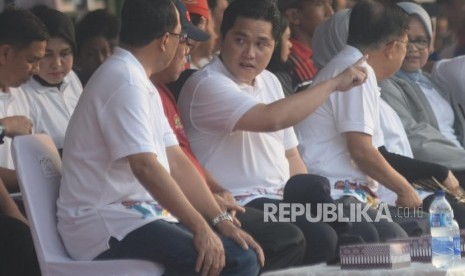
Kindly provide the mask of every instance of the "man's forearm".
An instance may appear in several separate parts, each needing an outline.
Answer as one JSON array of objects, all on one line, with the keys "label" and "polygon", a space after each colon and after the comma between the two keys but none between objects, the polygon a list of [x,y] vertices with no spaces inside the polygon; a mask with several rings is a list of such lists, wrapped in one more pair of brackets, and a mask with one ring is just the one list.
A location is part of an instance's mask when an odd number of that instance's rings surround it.
[{"label": "man's forearm", "polygon": [[222,211],[216,202],[209,188],[204,180],[195,168],[192,163],[185,155],[183,151],[178,146],[166,148],[169,161],[171,175],[178,184],[182,191],[197,210],[205,217],[210,220],[219,215]]}]

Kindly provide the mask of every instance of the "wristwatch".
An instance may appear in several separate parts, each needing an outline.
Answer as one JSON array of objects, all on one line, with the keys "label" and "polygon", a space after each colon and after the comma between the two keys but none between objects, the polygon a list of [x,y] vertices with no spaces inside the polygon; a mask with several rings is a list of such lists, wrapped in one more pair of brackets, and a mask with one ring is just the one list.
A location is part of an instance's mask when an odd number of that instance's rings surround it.
[{"label": "wristwatch", "polygon": [[5,128],[4,126],[0,124],[0,144],[3,144],[4,143],[5,133]]},{"label": "wristwatch", "polygon": [[218,224],[223,221],[228,220],[232,222],[233,222],[233,219],[231,215],[226,211],[225,212],[219,215],[214,218],[213,218],[211,222],[214,227]]}]

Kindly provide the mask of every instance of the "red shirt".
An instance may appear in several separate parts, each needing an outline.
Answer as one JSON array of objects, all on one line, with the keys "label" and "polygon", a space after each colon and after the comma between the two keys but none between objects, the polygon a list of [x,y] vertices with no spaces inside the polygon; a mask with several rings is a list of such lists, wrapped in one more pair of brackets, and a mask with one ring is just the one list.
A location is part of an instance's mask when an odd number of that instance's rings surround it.
[{"label": "red shirt", "polygon": [[291,71],[290,73],[293,81],[293,86],[294,88],[300,83],[311,80],[316,74],[318,70],[314,65],[312,58],[313,52],[309,47],[294,39],[291,39],[292,46],[290,55],[289,60]]},{"label": "red shirt", "polygon": [[201,166],[193,153],[189,142],[183,126],[181,122],[175,99],[173,95],[165,85],[156,85],[156,87],[159,92],[163,106],[165,115],[166,116],[171,127],[176,136],[178,141],[181,148],[193,164],[204,179],[206,179],[204,172]]}]

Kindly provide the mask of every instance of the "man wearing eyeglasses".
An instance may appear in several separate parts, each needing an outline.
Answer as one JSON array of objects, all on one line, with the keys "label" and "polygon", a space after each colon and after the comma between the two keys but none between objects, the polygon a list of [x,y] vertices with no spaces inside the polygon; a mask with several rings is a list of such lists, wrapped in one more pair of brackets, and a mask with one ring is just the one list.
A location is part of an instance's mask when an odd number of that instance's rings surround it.
[{"label": "man wearing eyeglasses", "polygon": [[120,46],[97,70],[87,84],[68,126],[64,144],[62,180],[57,204],[58,230],[71,257],[80,260],[127,259],[142,259],[164,264],[166,275],[256,275],[264,261],[263,253],[259,245],[246,233],[233,224],[231,216],[217,204],[192,164],[183,153],[165,117],[158,92],[148,78],[167,67],[177,52],[179,44],[185,47],[186,35],[179,22],[180,14],[170,0],[131,0],[124,3],[121,16]]},{"label": "man wearing eyeglasses", "polygon": [[423,71],[429,55],[432,51],[432,29],[430,17],[422,7],[413,3],[402,2],[398,4],[410,15],[408,50],[400,71],[393,77],[381,84],[382,91],[381,95],[391,106],[399,116],[405,129],[414,155],[416,159],[437,163],[450,169],[462,185],[465,183],[465,116],[462,104],[456,101],[455,91],[449,90],[431,78],[428,74]]}]

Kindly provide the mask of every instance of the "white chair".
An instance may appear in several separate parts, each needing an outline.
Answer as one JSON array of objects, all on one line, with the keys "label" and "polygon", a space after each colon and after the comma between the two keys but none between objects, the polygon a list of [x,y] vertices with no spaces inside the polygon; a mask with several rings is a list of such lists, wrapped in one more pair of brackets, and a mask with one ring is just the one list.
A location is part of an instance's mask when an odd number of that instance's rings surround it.
[{"label": "white chair", "polygon": [[61,176],[61,161],[59,155],[51,138],[44,134],[21,136],[14,138],[12,146],[14,163],[17,171],[18,180],[30,226],[40,268],[43,276],[51,275],[161,275],[164,271],[163,266],[148,261],[136,260],[77,261],[70,258],[65,250],[56,227],[57,223],[56,214],[56,206]]}]

